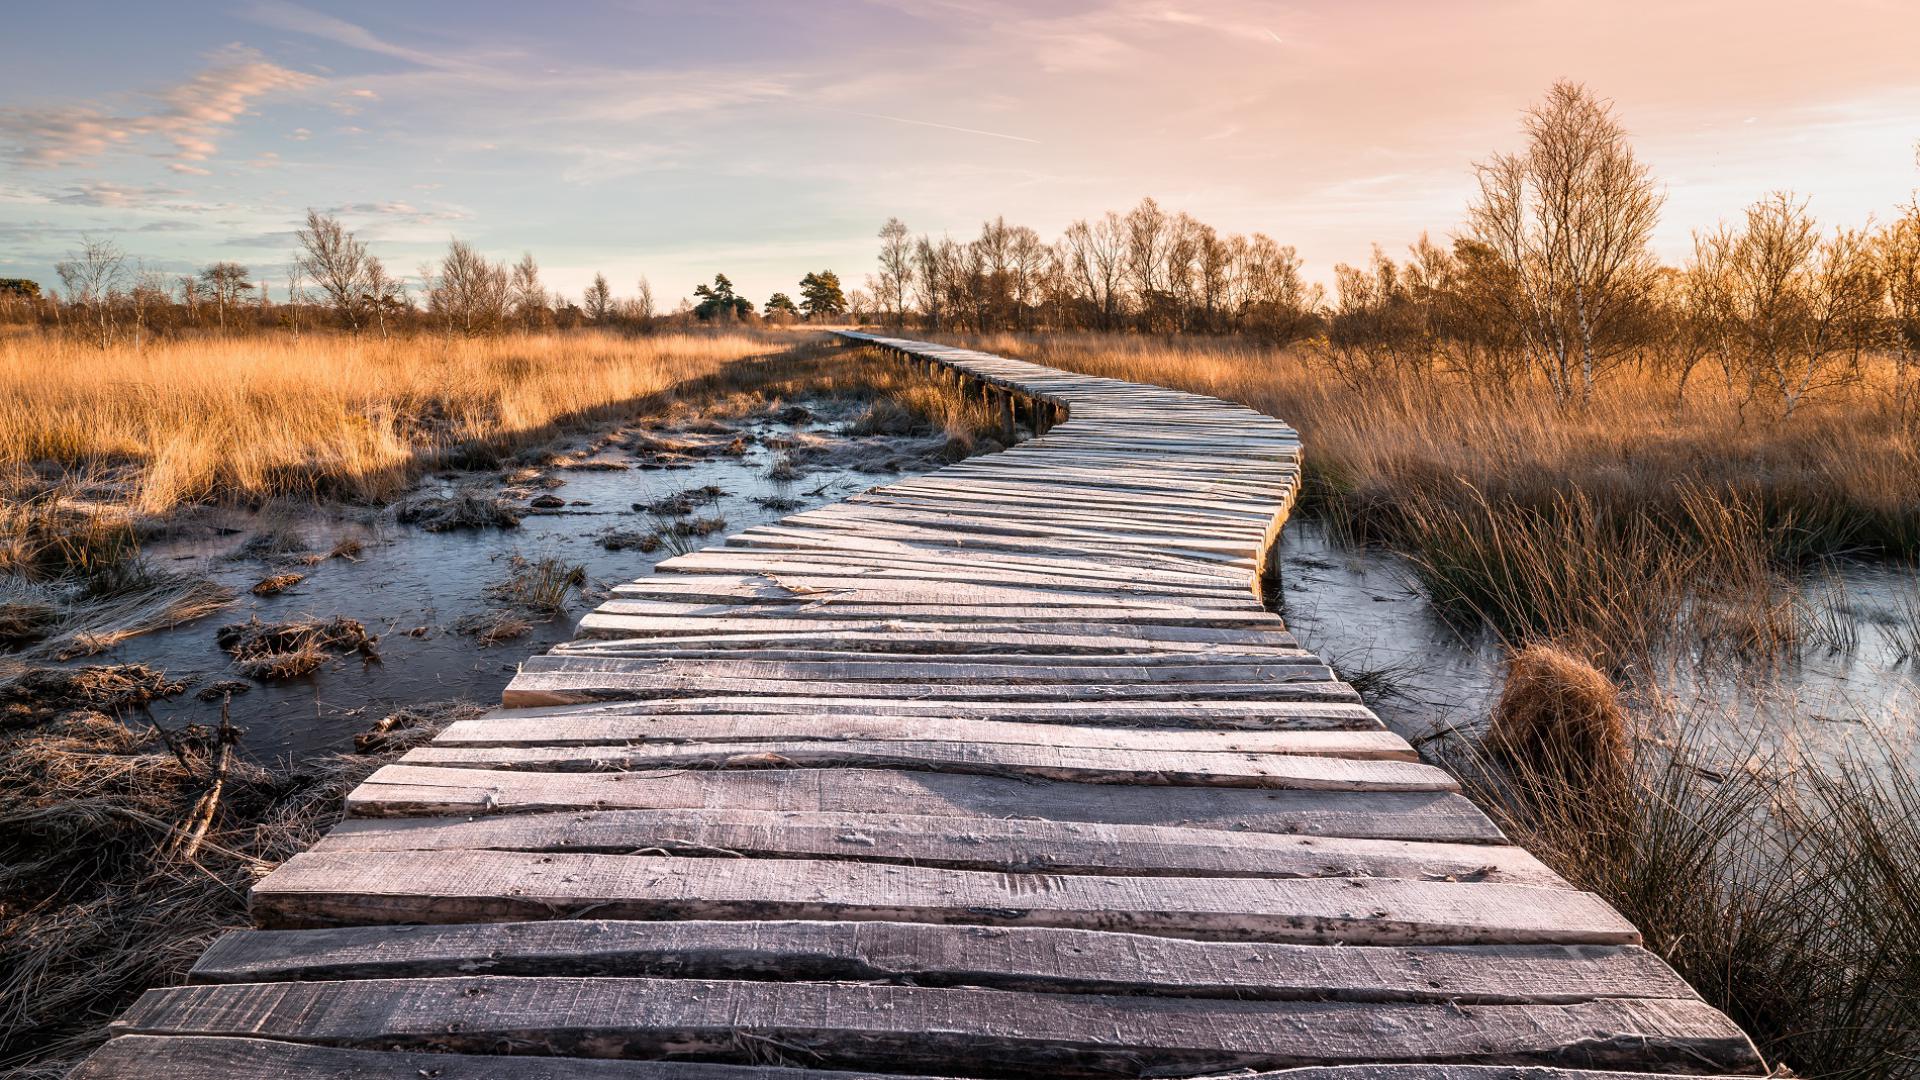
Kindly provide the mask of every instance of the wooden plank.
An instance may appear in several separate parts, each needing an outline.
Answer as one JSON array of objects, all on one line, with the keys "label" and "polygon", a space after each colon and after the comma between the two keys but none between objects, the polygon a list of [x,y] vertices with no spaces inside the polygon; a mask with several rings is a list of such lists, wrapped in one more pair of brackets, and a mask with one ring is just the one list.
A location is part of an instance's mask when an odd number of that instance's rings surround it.
[{"label": "wooden plank", "polygon": [[1189,938],[1367,944],[1638,944],[1638,931],[1592,894],[1523,885],[1361,878],[1184,878],[1093,875],[1029,875],[820,860],[703,858],[452,850],[388,852],[307,852],[292,857],[254,887],[249,907],[257,926],[286,928],[380,922],[466,922],[532,918],[646,918],[816,919],[1054,926],[1128,931]]},{"label": "wooden plank", "polygon": [[1689,999],[1606,999],[1567,1005],[1486,1005],[1204,1000],[865,985],[688,980],[470,977],[346,982],[201,985],[150,991],[114,1027],[122,1033],[259,1037],[351,1047],[491,1050],[511,1042],[553,1053],[604,1056],[688,1056],[755,1064],[772,1044],[819,1065],[947,1070],[957,1061],[987,1072],[1046,1070],[1048,1076],[1134,1076],[1184,1070],[1266,1069],[1327,1062],[1464,1061],[1758,1070],[1758,1060],[1744,1036],[1713,1008]]},{"label": "wooden plank", "polygon": [[1079,784],[942,773],[848,769],[717,772],[567,774],[391,765],[383,767],[347,797],[350,814],[367,817],[618,809],[726,808],[854,813],[883,808],[891,812],[940,817],[1004,818],[1213,828],[1275,833],[1493,843],[1503,838],[1486,816],[1459,795],[1445,792],[1321,792],[1275,789],[1148,787]]},{"label": "wooden plank", "polygon": [[627,700],[506,708],[490,713],[486,717],[681,716],[724,715],[886,717],[1049,724],[1073,724],[1114,728],[1219,729],[1246,731],[1317,730],[1379,730],[1380,722],[1366,706],[1347,702],[1310,702],[1186,699],[1167,701],[1139,700],[1078,700],[1026,702],[806,696],[720,696]]},{"label": "wooden plank", "polygon": [[534,718],[499,715],[452,723],[434,739],[434,746],[494,747],[588,745],[645,741],[691,741],[712,743],[745,740],[916,740],[936,737],[954,741],[1156,751],[1276,753],[1417,760],[1417,755],[1402,737],[1389,731],[1196,731],[984,721],[939,717],[918,718],[823,714],[815,715],[714,714],[689,716],[595,714]]},{"label": "wooden plank", "polygon": [[[984,702],[1247,700],[1274,702],[1361,702],[1359,694],[1343,682],[1194,682],[1161,684],[1153,681],[1001,684],[882,682],[838,683],[818,679],[756,680],[677,674],[622,674],[588,666],[572,670],[522,670],[503,691],[502,704],[511,707],[576,704],[596,701],[725,695],[790,697],[800,695]],[[535,657],[550,666],[567,661],[590,665],[597,661],[573,657]]]},{"label": "wooden plank", "polygon": [[215,983],[475,975],[554,975],[867,982],[1049,992],[1272,1000],[1449,1001],[1463,1004],[1572,1003],[1612,997],[1695,997],[1693,990],[1656,956],[1633,946],[1323,946],[1233,941],[1213,942],[1072,929],[885,923],[572,920],[506,923],[231,932],[218,939],[192,968],[190,982]]},{"label": "wooden plank", "polygon": [[353,819],[340,824],[310,850],[318,852],[431,850],[545,851],[611,854],[648,853],[696,857],[811,858],[1023,873],[1207,877],[1392,877],[1420,880],[1484,881],[1566,888],[1566,882],[1523,849],[1507,846],[1301,836],[1173,827],[910,816],[876,810],[866,813],[773,812],[731,809],[636,810],[501,816],[476,818]]},{"label": "wooden plank", "polygon": [[1239,659],[1230,654],[1218,663],[1205,654],[1163,656],[1130,665],[1126,660],[1103,663],[1094,658],[1059,660],[1040,673],[1006,660],[947,661],[937,657],[900,656],[874,662],[843,659],[810,662],[758,660],[750,656],[708,660],[640,656],[599,658],[545,655],[532,657],[522,665],[525,672],[591,672],[621,675],[668,674],[715,679],[843,682],[932,683],[1031,681],[1051,683],[1087,682],[1228,683],[1305,683],[1330,681],[1331,669],[1310,653]]},{"label": "wooden plank", "polygon": [[721,743],[677,742],[546,747],[464,747],[433,744],[408,750],[399,761],[407,765],[576,772],[637,772],[651,770],[714,769],[737,770],[867,768],[917,770],[1001,777],[1026,777],[1091,784],[1174,785],[1332,791],[1451,791],[1459,785],[1445,770],[1407,760],[1362,760],[1304,755],[1151,751],[1014,744],[986,744],[932,739],[848,740],[749,740]]},{"label": "wooden plank", "polygon": [[527,1057],[418,1051],[359,1050],[273,1040],[230,1037],[122,1035],[111,1040],[68,1075],[71,1080],[430,1080],[915,1080],[899,1074],[800,1068],[777,1065],[739,1065],[670,1061],[625,1061],[553,1056]]},{"label": "wooden plank", "polygon": [[574,648],[591,648],[595,639],[652,642],[669,649],[834,649],[904,653],[964,652],[979,655],[991,654],[1065,656],[1134,653],[1151,650],[1162,655],[1195,654],[1282,657],[1301,655],[1296,641],[1284,631],[1215,629],[1175,626],[1135,626],[1123,622],[1050,624],[1038,627],[1009,621],[943,622],[877,616],[867,619],[717,618],[705,619],[617,614],[595,611],[582,618]]}]

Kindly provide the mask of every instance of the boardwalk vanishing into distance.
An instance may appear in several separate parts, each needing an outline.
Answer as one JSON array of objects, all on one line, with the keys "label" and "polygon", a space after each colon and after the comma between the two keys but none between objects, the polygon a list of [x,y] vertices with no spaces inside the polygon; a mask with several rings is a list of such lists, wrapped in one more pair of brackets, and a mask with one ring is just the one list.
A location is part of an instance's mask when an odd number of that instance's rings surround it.
[{"label": "boardwalk vanishing into distance", "polygon": [[346,822],[257,884],[251,929],[218,940],[183,986],[149,991],[77,1077],[822,1080],[887,1074],[953,1077],[1203,1076],[1293,1068],[1302,1080],[1518,1080],[1558,1069],[1743,1075],[1764,1071],[1748,1038],[1648,951],[1620,915],[1516,846],[1293,637],[1259,600],[1270,548],[1299,482],[1297,435],[1282,422],[1212,399],[929,344],[847,333],[990,396],[1036,436],[1012,448],[739,533],[721,546],[668,560],[582,620],[578,639],[527,662],[493,714],[456,724],[353,792]]}]

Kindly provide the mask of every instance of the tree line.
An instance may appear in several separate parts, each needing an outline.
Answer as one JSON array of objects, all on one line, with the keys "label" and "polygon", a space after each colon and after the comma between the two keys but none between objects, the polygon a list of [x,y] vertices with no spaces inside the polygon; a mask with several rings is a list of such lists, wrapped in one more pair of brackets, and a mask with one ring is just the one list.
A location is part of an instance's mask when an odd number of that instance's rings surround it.
[{"label": "tree line", "polygon": [[1785,192],[1766,195],[1734,222],[1696,233],[1691,256],[1679,267],[1661,265],[1649,248],[1664,197],[1609,104],[1578,84],[1560,82],[1523,115],[1525,146],[1475,165],[1478,190],[1449,245],[1421,236],[1398,261],[1376,248],[1363,265],[1335,265],[1332,294],[1303,282],[1295,250],[1263,235],[1228,235],[1146,198],[1132,210],[1074,222],[1049,244],[1033,229],[994,219],[971,241],[914,237],[897,217],[882,226],[877,271],[866,279],[877,320],[956,332],[1080,330],[1251,335],[1294,344],[1355,388],[1385,379],[1453,377],[1500,394],[1535,378],[1567,409],[1584,406],[1607,373],[1631,365],[1670,380],[1677,398],[1699,379],[1709,377],[1737,401],[1790,413],[1824,390],[1861,381],[1869,359],[1886,358],[1892,373],[1887,385],[1905,409],[1920,404],[1920,198],[1884,225],[1826,229],[1810,214],[1808,200]]},{"label": "tree line", "polygon": [[799,281],[800,302],[776,291],[760,311],[721,273],[672,312],[659,312],[651,282],[641,276],[632,295],[618,296],[604,274],[597,274],[577,301],[545,287],[535,258],[529,252],[512,264],[491,260],[467,242],[454,238],[439,261],[420,266],[413,283],[398,278],[337,218],[311,209],[295,235],[298,250],[284,268],[285,292],[278,304],[244,264],[219,261],[187,275],[166,274],[131,259],[110,240],[89,238],[55,267],[61,290],[54,296],[29,279],[0,279],[0,321],[33,322],[86,337],[100,346],[181,331],[234,332],[245,330],[331,328],[382,335],[433,330],[471,336],[596,326],[643,332],[661,324],[830,321],[846,316],[850,304],[834,271],[809,272]]}]

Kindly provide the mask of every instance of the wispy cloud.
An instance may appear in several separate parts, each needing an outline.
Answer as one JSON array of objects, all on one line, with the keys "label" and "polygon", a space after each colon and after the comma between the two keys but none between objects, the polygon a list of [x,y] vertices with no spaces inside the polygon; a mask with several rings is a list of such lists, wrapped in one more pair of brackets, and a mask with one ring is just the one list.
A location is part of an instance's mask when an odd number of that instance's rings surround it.
[{"label": "wispy cloud", "polygon": [[1040,140],[1030,137],[885,114],[845,109],[831,109],[831,111],[846,115],[981,136],[1032,144],[1039,144]]},{"label": "wispy cloud", "polygon": [[70,187],[61,193],[50,197],[50,202],[67,205],[113,208],[126,208],[147,205],[162,199],[176,198],[187,194],[179,189],[154,186],[130,185],[101,180],[90,180]]},{"label": "wispy cloud", "polygon": [[391,57],[422,66],[438,68],[462,66],[445,55],[391,42],[354,23],[283,0],[259,0],[241,10],[244,16],[261,24],[318,38],[363,51]]},{"label": "wispy cloud", "polygon": [[133,96],[117,106],[94,103],[22,108],[0,113],[0,132],[11,145],[11,155],[23,164],[46,167],[91,163],[112,150],[137,147],[146,139],[157,139],[171,147],[155,153],[178,164],[205,161],[217,153],[219,137],[261,97],[278,92],[304,89],[319,82],[315,77],[275,65],[251,50],[232,48],[217,54],[215,64],[186,81],[153,93]]}]

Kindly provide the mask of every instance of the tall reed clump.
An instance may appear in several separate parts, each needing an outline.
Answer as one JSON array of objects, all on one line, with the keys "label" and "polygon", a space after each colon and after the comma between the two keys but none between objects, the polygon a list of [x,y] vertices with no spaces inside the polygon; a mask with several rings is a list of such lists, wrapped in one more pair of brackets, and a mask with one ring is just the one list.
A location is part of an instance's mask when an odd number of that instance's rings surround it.
[{"label": "tall reed clump", "polygon": [[0,344],[0,466],[129,471],[133,503],[156,514],[183,503],[220,499],[252,502],[275,496],[390,500],[443,458],[485,457],[543,437],[557,424],[583,420],[719,370],[729,362],[785,348],[792,336],[738,333],[664,334],[639,338],[586,332],[468,339],[424,336],[386,339],[325,335],[190,339],[99,349],[52,335],[7,335]]},{"label": "tall reed clump", "polygon": [[1665,737],[1638,739],[1613,770],[1592,768],[1577,728],[1556,743],[1552,721],[1573,700],[1591,700],[1593,670],[1562,654],[1554,666],[1577,674],[1556,692],[1534,658],[1518,661],[1507,695],[1503,710],[1519,695],[1539,708],[1527,720],[1530,750],[1516,753],[1502,736],[1451,748],[1446,762],[1513,841],[1534,852],[1576,887],[1600,894],[1644,932],[1647,947],[1666,959],[1710,1001],[1738,1021],[1772,1062],[1821,1080],[1889,1080],[1911,1076],[1920,1052],[1920,869],[1920,786],[1895,754],[1850,750],[1817,762],[1756,753],[1752,747],[1710,745],[1704,732],[1729,730],[1726,721],[1691,715],[1659,718]]}]

